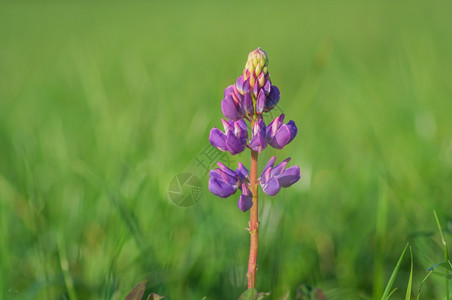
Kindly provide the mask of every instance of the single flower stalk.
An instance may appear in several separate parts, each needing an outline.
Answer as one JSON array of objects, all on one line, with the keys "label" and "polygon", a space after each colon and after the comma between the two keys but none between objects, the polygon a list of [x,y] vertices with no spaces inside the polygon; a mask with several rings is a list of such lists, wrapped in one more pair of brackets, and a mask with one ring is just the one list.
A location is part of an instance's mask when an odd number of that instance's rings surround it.
[{"label": "single flower stalk", "polygon": [[250,149],[251,157],[250,172],[240,161],[235,171],[218,161],[218,168],[210,171],[209,176],[209,191],[222,198],[228,198],[240,190],[241,194],[238,198],[237,205],[240,210],[244,212],[250,211],[249,231],[251,239],[248,266],[248,288],[255,288],[256,284],[259,221],[258,216],[258,185],[268,196],[276,196],[280,189],[289,187],[300,179],[300,170],[298,166],[287,167],[290,157],[284,160],[275,166],[276,156],[272,157],[263,169],[259,178],[258,175],[258,155],[266,149],[268,145],[276,149],[282,149],[296,137],[298,129],[294,121],[284,122],[285,115],[283,114],[276,118],[267,126],[263,119],[263,114],[272,110],[280,102],[280,90],[271,83],[268,68],[268,57],[265,51],[259,48],[249,53],[242,75],[237,78],[236,82],[225,89],[221,107],[222,113],[228,120],[222,119],[224,132],[216,128],[211,129],[209,140],[213,146],[220,150],[230,152],[232,156],[243,152],[246,148]]}]

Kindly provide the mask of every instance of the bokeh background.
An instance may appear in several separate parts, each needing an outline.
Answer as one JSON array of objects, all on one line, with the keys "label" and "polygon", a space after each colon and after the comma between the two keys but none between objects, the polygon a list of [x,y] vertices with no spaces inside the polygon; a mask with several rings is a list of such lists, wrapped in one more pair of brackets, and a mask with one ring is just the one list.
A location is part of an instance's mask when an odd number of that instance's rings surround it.
[{"label": "bokeh background", "polygon": [[[300,127],[298,137],[282,151],[268,149],[260,158],[261,167],[272,154],[281,160],[289,156],[302,168],[302,180],[274,198],[261,194],[260,211],[261,220],[258,287],[278,299],[289,289],[294,300],[296,287],[303,283],[321,288],[330,299],[379,299],[401,252],[408,241],[413,246],[415,292],[429,267],[443,260],[443,252],[432,210],[436,210],[448,241],[452,216],[451,203],[452,187],[452,23],[450,2],[313,2],[286,1],[232,2],[147,1],[115,2],[24,1],[0,4],[0,299],[122,299],[135,284],[146,278],[148,289],[172,299],[236,299],[245,288],[250,235],[245,230],[250,215],[236,209],[237,196],[223,200],[207,191],[208,177],[196,159],[205,158],[210,127],[220,126],[222,91],[240,75],[249,51],[261,46],[269,55],[272,80],[281,90],[280,109]],[[195,206],[185,208],[174,205],[168,197],[169,182],[183,171],[197,175],[203,184],[203,194]],[[423,286],[421,299],[442,299],[445,295],[444,277],[431,276]],[[403,299],[411,264],[406,256],[394,286],[399,288],[391,299]],[[250,162],[247,154],[232,160]]]}]

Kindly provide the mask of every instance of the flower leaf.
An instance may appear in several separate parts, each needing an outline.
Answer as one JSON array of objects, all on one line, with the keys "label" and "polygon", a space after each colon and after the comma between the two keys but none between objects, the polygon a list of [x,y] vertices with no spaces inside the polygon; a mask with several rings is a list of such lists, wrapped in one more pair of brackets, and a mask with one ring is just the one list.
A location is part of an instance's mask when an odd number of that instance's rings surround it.
[{"label": "flower leaf", "polygon": [[143,281],[139,283],[129,292],[125,298],[125,300],[141,300],[145,291],[145,286],[146,282],[144,279]]},{"label": "flower leaf", "polygon": [[290,291],[287,291],[280,300],[288,300],[289,299]]},{"label": "flower leaf", "polygon": [[163,299],[166,297],[153,293],[151,293],[147,298],[147,300],[158,300]]},{"label": "flower leaf", "polygon": [[251,288],[253,289],[249,289],[242,293],[238,299],[239,300],[254,300],[256,299],[257,291],[255,288]]}]

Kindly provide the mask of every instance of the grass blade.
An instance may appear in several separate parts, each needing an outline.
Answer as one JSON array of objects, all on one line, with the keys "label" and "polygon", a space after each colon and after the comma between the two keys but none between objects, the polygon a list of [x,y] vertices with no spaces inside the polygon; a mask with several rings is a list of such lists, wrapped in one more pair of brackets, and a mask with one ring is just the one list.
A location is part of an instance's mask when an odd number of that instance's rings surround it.
[{"label": "grass blade", "polygon": [[439,220],[437,214],[435,210],[433,210],[434,215],[436,223],[437,224],[441,239],[441,242],[444,248],[444,258],[446,262],[449,261],[448,253],[447,244],[445,240]]},{"label": "grass blade", "polygon": [[[435,210],[433,210],[434,215],[436,223],[437,224],[441,239],[441,242],[444,248],[444,256],[445,262],[447,262],[450,264],[448,253],[448,250],[446,241],[442,232],[442,230],[437,214]],[[449,272],[450,271],[446,270],[445,283],[446,295],[446,299],[449,300],[450,300],[449,289],[449,280],[448,278]]]},{"label": "grass blade", "polygon": [[410,245],[409,247],[410,251],[411,265],[410,274],[407,288],[406,293],[406,295],[405,300],[410,300],[411,298],[412,283],[413,273],[413,258],[412,249]]},{"label": "grass blade", "polygon": [[389,294],[387,298],[388,300],[392,295],[393,294],[397,291],[397,288],[394,288]]},{"label": "grass blade", "polygon": [[434,271],[429,271],[420,284],[416,297],[416,300],[419,300],[420,292],[421,294],[421,289],[424,283],[432,273]]},{"label": "grass blade", "polygon": [[381,299],[384,300],[390,299],[389,298],[391,293],[391,289],[396,277],[401,265],[401,263],[406,252],[408,248],[409,244],[407,243],[393,271],[384,291],[383,295]]}]

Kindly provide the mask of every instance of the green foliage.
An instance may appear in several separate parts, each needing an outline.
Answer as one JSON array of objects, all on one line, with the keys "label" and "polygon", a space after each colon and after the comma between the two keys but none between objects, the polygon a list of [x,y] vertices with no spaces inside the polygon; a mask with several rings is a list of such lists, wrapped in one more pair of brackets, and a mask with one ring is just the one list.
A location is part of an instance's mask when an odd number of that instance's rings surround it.
[{"label": "green foliage", "polygon": [[[443,264],[426,273],[429,266],[447,262],[439,249],[443,249],[430,214],[434,208],[443,224],[443,240],[450,239],[452,180],[451,92],[452,46],[450,3],[358,2],[336,3],[292,1],[230,2],[172,2],[134,1],[130,2],[6,1],[0,3],[0,299],[123,299],[136,283],[146,278],[148,290],[172,299],[236,299],[246,287],[249,234],[245,231],[250,215],[238,212],[235,199],[220,199],[208,193],[206,172],[195,158],[204,158],[211,126],[220,126],[218,119],[223,90],[242,72],[247,53],[259,46],[268,53],[271,78],[281,91],[280,108],[299,125],[299,136],[277,156],[291,156],[302,169],[301,182],[274,198],[261,195],[257,286],[277,299],[301,283],[321,287],[328,299],[379,299],[404,244],[408,241],[413,248],[412,286],[416,289],[424,282],[420,299],[442,299],[448,278],[428,274],[452,272]],[[202,197],[194,207],[176,207],[168,198],[168,184],[182,172],[194,172],[204,185]],[[405,288],[412,272],[407,259],[400,264],[393,286]],[[390,299],[405,299],[405,293],[398,291]],[[259,161],[260,167],[274,153],[268,152]]]}]

